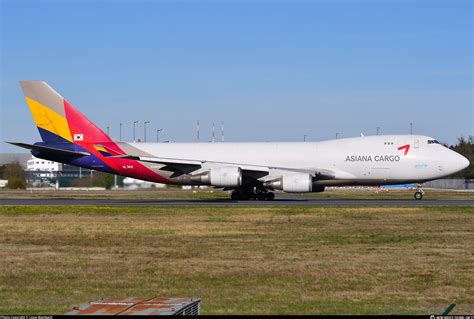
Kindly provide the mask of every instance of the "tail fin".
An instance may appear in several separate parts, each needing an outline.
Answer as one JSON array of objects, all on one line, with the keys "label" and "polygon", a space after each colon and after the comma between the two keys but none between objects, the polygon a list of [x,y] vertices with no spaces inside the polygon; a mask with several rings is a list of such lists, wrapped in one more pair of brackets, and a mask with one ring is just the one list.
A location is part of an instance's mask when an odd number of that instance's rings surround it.
[{"label": "tail fin", "polygon": [[108,142],[112,140],[101,130],[70,104],[58,93],[44,81],[19,81],[22,88],[27,102],[42,139],[44,142],[67,143],[73,143],[77,144],[88,143]]}]

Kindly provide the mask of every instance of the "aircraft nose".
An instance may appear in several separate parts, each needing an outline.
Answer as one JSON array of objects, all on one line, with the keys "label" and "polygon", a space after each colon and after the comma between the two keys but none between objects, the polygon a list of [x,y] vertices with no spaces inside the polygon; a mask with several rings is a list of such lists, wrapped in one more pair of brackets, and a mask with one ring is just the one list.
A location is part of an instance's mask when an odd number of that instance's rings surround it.
[{"label": "aircraft nose", "polygon": [[450,166],[451,169],[453,173],[460,171],[464,169],[470,165],[470,163],[468,159],[462,155],[456,152],[452,151],[448,166]]},{"label": "aircraft nose", "polygon": [[465,157],[461,155],[460,154],[461,159],[460,160],[461,170],[464,169],[470,165],[470,164],[469,160]]}]

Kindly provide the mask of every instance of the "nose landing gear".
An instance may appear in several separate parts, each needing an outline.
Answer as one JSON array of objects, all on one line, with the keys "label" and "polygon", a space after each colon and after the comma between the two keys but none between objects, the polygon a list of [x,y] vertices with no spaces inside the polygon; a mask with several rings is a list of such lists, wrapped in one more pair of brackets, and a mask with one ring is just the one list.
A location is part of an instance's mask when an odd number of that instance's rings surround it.
[{"label": "nose landing gear", "polygon": [[420,200],[422,199],[424,194],[424,191],[419,185],[417,189],[415,192],[414,196],[415,200]]}]

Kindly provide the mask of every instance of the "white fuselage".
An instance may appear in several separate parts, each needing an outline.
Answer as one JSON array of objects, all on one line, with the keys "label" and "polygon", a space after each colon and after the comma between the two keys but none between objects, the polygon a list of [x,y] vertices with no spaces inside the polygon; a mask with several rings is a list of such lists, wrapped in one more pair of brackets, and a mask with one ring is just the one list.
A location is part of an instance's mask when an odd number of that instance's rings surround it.
[{"label": "white fuselage", "polygon": [[454,173],[470,165],[466,158],[438,143],[430,137],[415,135],[383,135],[340,139],[318,142],[286,142],[246,143],[136,143],[129,144],[146,153],[157,157],[177,159],[198,160],[204,162],[202,170],[225,164],[239,165],[243,166],[248,165],[270,167],[269,175],[261,179],[269,179],[293,170],[316,171],[320,170],[333,172],[335,178],[323,179],[317,182],[323,185],[345,185],[358,184],[362,185],[385,184],[408,182],[421,182],[440,178]]}]

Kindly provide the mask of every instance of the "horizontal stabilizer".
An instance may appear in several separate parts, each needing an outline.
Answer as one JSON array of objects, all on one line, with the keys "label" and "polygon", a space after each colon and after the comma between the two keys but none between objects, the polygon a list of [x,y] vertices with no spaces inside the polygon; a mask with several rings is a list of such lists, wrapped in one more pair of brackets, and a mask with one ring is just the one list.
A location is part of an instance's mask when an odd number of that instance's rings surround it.
[{"label": "horizontal stabilizer", "polygon": [[44,153],[48,153],[53,154],[69,156],[74,156],[79,157],[92,155],[90,153],[86,152],[80,152],[68,150],[61,149],[50,147],[37,145],[33,145],[24,143],[11,142],[7,142],[7,143],[24,148]]}]

